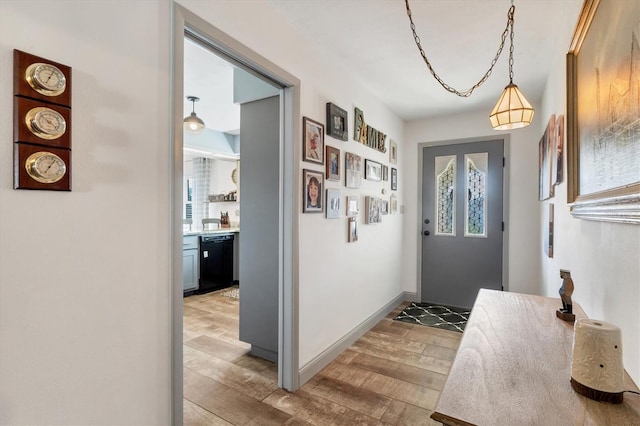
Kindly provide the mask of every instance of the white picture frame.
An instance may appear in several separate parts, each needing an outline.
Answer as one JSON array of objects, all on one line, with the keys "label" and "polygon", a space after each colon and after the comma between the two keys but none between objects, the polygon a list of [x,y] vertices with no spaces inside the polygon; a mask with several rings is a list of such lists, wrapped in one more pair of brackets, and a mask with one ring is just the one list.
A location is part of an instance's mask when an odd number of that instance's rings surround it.
[{"label": "white picture frame", "polygon": [[326,189],[326,219],[336,219],[341,217],[342,213],[342,191],[338,189]]},{"label": "white picture frame", "polygon": [[347,202],[346,215],[350,217],[354,217],[358,215],[359,213],[359,197],[357,196],[347,196]]}]

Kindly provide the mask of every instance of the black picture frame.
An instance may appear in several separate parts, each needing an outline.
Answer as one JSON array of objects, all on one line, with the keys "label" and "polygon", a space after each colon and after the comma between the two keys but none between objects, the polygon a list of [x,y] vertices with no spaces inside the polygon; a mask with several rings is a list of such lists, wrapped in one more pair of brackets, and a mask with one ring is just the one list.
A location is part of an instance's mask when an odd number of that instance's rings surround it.
[{"label": "black picture frame", "polygon": [[365,179],[373,181],[382,181],[382,164],[378,162],[367,159],[365,159]]},{"label": "black picture frame", "polygon": [[395,168],[391,168],[391,190],[397,190],[397,169]]},{"label": "black picture frame", "polygon": [[348,141],[348,115],[347,111],[330,102],[326,104],[326,133],[330,136],[344,141]]}]

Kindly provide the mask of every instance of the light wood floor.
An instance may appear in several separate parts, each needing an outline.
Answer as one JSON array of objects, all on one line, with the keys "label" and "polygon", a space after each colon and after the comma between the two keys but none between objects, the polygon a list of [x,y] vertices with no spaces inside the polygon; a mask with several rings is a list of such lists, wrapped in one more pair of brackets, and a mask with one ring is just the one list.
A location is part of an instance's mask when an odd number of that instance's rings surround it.
[{"label": "light wood floor", "polygon": [[440,425],[429,417],[437,401],[461,338],[462,334],[391,320],[406,304],[402,304],[294,394],[277,387],[277,368],[275,364],[250,355],[248,345],[238,340],[238,300],[221,296],[222,291],[184,298],[184,425]]}]

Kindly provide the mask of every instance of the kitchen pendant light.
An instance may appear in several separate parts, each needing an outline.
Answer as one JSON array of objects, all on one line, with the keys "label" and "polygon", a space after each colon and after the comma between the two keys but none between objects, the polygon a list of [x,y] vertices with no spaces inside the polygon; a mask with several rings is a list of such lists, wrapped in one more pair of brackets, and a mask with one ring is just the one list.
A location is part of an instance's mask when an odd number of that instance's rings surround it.
[{"label": "kitchen pendant light", "polygon": [[193,96],[187,96],[187,99],[193,103],[193,107],[192,112],[189,116],[184,118],[184,125],[185,129],[192,132],[197,133],[203,130],[205,126],[204,121],[197,116],[195,112],[195,102],[201,100],[197,97]]},{"label": "kitchen pendant light", "polygon": [[461,97],[469,97],[475,89],[482,85],[492,73],[493,69],[503,50],[507,35],[510,35],[509,68],[509,74],[510,82],[505,88],[498,102],[490,114],[490,121],[494,130],[505,130],[525,127],[531,123],[534,113],[533,108],[513,82],[513,68],[514,34],[513,30],[515,7],[512,0],[507,16],[507,24],[501,36],[501,42],[488,70],[479,81],[469,89],[460,91],[447,84],[434,70],[423,49],[412,18],[412,14],[409,4],[409,0],[405,0],[406,9],[415,43],[427,67],[433,76],[444,89]]}]

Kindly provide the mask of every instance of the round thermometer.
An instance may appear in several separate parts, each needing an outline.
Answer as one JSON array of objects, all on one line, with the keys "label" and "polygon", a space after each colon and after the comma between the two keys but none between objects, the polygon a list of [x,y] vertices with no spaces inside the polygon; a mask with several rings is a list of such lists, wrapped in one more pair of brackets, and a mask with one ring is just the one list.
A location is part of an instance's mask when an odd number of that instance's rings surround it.
[{"label": "round thermometer", "polygon": [[33,63],[26,70],[26,79],[30,86],[39,93],[48,96],[57,96],[64,92],[66,88],[66,78],[63,72],[57,67],[53,65],[45,63]]},{"label": "round thermometer", "polygon": [[66,130],[66,122],[63,116],[53,109],[46,107],[38,107],[30,109],[25,117],[25,121],[28,128],[32,133],[40,138],[49,140],[56,139],[63,135]]},{"label": "round thermometer", "polygon": [[40,151],[32,154],[25,160],[25,167],[28,174],[35,180],[42,183],[54,183],[59,181],[65,176],[67,169],[65,161],[57,155],[51,152]]}]

